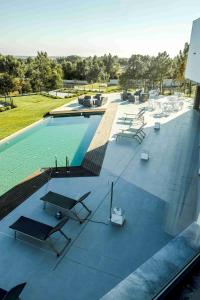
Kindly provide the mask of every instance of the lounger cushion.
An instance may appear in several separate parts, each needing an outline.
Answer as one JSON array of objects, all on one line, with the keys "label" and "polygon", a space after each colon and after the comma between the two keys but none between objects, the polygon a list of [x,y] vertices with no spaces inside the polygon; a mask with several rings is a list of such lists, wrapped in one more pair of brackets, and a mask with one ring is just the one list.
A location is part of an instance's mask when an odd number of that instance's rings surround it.
[{"label": "lounger cushion", "polygon": [[41,240],[45,241],[49,235],[49,234],[53,228],[54,227],[39,222],[32,219],[21,216],[17,221],[10,226],[10,228],[16,231],[18,231]]}]

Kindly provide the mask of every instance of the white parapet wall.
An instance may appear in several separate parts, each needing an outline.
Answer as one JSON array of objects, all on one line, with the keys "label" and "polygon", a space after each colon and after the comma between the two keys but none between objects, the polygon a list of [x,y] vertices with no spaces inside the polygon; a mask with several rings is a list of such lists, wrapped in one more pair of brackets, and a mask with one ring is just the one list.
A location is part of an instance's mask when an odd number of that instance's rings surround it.
[{"label": "white parapet wall", "polygon": [[193,21],[192,31],[191,34],[189,50],[186,68],[185,74],[185,78],[188,79],[189,79],[195,82],[200,83],[200,18],[197,18],[199,19]]}]

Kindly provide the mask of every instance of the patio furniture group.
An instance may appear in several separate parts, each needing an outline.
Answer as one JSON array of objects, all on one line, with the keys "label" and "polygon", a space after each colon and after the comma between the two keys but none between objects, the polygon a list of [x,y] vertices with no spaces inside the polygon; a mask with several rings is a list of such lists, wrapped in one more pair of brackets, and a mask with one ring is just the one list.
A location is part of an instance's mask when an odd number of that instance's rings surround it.
[{"label": "patio furniture group", "polygon": [[87,107],[91,107],[96,106],[98,107],[106,104],[108,99],[108,97],[106,97],[99,93],[100,94],[97,94],[93,97],[89,95],[82,96],[81,95],[78,99],[79,104],[84,106]]},{"label": "patio furniture group", "polygon": [[[76,220],[81,224],[88,218],[92,211],[85,205],[84,200],[90,195],[91,191],[88,192],[83,195],[77,200],[62,195],[51,191],[50,191],[40,199],[44,202],[44,208],[46,208],[47,203],[52,204],[58,207],[67,211],[68,215],[61,220],[57,225],[53,227],[44,223],[38,221],[24,216],[22,216],[11,225],[9,227],[14,230],[14,235],[16,240],[17,233],[20,233],[30,237],[39,241],[47,243],[56,254],[58,256],[60,256],[68,245],[70,243],[71,239],[64,233],[62,229],[65,224],[68,220],[70,216],[71,217]],[[51,239],[52,235],[58,232],[65,238],[66,242],[65,246],[59,252],[57,249]],[[75,206],[79,204],[88,212],[84,219],[80,218],[80,217],[75,210]],[[72,210],[74,207],[74,211]]]},{"label": "patio furniture group", "polygon": [[125,91],[121,93],[121,99],[125,101],[128,100],[130,102],[135,103],[144,102],[148,100],[149,94],[144,92],[142,89],[137,89],[134,93],[132,92]]}]

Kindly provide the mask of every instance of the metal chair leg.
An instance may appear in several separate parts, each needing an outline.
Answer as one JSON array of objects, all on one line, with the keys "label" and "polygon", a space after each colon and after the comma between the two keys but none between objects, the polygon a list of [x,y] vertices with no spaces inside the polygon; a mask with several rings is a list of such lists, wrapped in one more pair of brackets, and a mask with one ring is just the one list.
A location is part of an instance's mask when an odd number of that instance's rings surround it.
[{"label": "metal chair leg", "polygon": [[55,253],[56,253],[57,257],[60,256],[60,253],[59,253],[51,240],[51,238],[49,238],[48,241],[49,246],[50,246]]}]

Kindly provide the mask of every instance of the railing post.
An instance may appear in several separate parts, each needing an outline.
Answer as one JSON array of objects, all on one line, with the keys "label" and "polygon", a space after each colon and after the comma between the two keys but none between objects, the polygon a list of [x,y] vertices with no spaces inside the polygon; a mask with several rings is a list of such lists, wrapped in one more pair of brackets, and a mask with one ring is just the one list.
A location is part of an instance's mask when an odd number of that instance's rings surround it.
[{"label": "railing post", "polygon": [[196,90],[194,101],[193,109],[199,110],[200,102],[200,85],[197,85]]},{"label": "railing post", "polygon": [[55,156],[55,162],[56,174],[58,170],[57,167],[58,167],[57,160],[57,156]]}]

